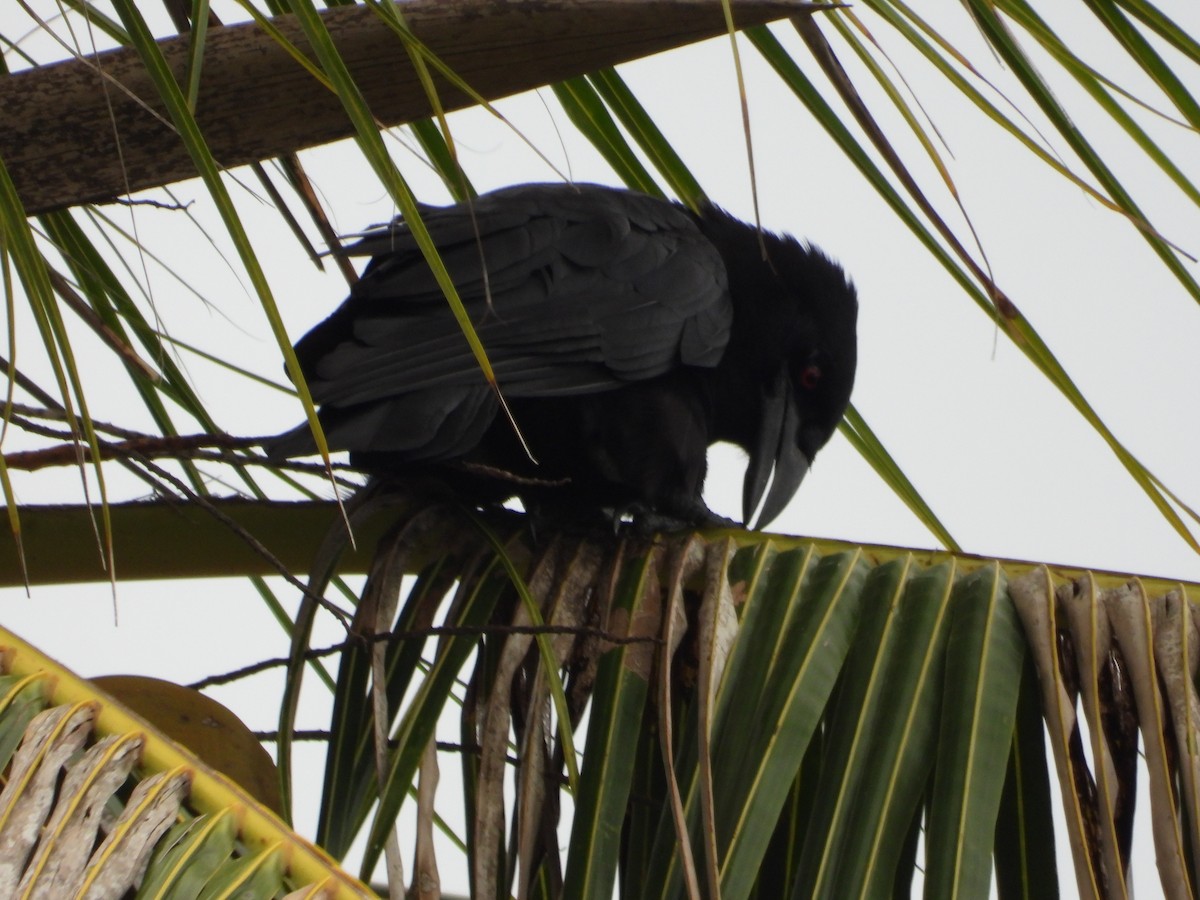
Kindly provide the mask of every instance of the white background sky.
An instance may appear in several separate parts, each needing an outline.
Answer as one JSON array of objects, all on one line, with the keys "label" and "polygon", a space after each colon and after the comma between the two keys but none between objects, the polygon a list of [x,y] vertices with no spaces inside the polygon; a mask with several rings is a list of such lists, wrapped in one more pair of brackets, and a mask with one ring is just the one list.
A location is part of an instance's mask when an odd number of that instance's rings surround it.
[{"label": "white background sky", "polygon": [[[1096,434],[938,267],[748,46],[743,44],[763,225],[810,239],[842,262],[857,284],[860,300],[858,377],[853,402],[954,536],[967,551],[1200,581],[1200,560],[1168,526]],[[1200,508],[1200,415],[1200,311],[1127,222],[1089,199],[996,130],[938,80],[885,26],[867,16],[875,34],[902,70],[946,141],[943,154],[999,284],[1032,322],[1118,438],[1186,502]],[[286,652],[286,641],[244,581],[118,584],[119,625],[107,583],[0,591],[0,622],[85,675],[132,670],[184,682]],[[227,267],[182,213],[140,208],[134,213],[142,239],[204,295],[208,307],[149,262],[149,291],[170,330],[273,378],[282,379],[278,351],[198,181],[174,186],[231,261]],[[714,201],[745,219],[753,216],[736,85],[727,39],[620,67],[622,73]],[[821,454],[795,500],[773,531],[930,548],[935,541],[839,435]],[[315,271],[275,214],[235,185],[236,195],[294,338],[329,313],[346,292],[339,275]],[[1054,86],[1162,233],[1193,253],[1200,253],[1200,214],[1126,140],[1102,121],[1076,88],[1055,74]],[[467,173],[480,189],[556,177],[505,127],[479,111],[451,117]],[[390,218],[392,205],[351,146],[339,145],[304,154],[303,161],[344,232]],[[192,357],[184,360],[219,423],[233,434],[269,434],[299,421],[299,404],[270,391],[249,392],[241,382]],[[616,183],[596,153],[575,137],[549,91],[504,101],[499,107],[521,131],[576,180]],[[1056,23],[1104,74],[1163,106],[1140,73],[1129,68],[1104,31],[1083,14]],[[939,27],[1050,135],[959,9],[946,9]],[[215,693],[256,728],[273,728],[278,678],[268,676]],[[100,358],[106,377],[90,398],[96,418],[150,427],[115,366]],[[738,516],[742,467],[739,453],[717,449],[707,495],[717,512]],[[79,476],[66,470],[16,478],[22,502],[80,502]],[[1143,114],[1140,118],[1193,179],[1200,175],[1196,135]],[[970,234],[918,150],[895,131],[898,146],[965,243]],[[446,201],[441,185],[404,150],[396,158],[422,201]],[[21,366],[40,378],[36,335],[27,317],[17,316]],[[1177,1],[1163,5],[1192,35],[1200,32],[1196,5]],[[819,85],[824,81],[789,28],[776,31]],[[0,9],[0,32],[10,36],[26,30],[16,3]],[[1156,892],[1153,863],[1143,855],[1148,897]],[[1180,66],[1185,82],[1200,94],[1196,69]],[[328,724],[314,704],[302,725]],[[127,227],[131,212],[110,206],[108,213]],[[140,495],[137,483],[122,486],[121,498]],[[448,888],[463,889],[452,872],[442,871]],[[1060,140],[1054,147],[1082,174]],[[1145,809],[1139,827],[1149,853]],[[125,253],[140,279],[142,263]],[[312,809],[298,813],[303,831]],[[849,52],[841,59],[857,75]]]}]

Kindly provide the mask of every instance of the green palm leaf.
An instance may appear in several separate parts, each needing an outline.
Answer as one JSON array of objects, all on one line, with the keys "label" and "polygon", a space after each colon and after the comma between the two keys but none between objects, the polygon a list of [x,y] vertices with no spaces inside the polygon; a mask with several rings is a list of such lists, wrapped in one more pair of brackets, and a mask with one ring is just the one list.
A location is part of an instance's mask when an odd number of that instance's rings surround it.
[{"label": "green palm leaf", "polygon": [[[725,16],[710,4],[551,4],[529,11],[488,3],[318,8],[240,3],[258,24],[218,27],[201,1],[190,34],[158,42],[175,25],[123,0],[114,20],[87,0],[70,0],[70,38],[129,45],[101,61],[111,75],[141,65],[135,108],[154,107],[147,119],[128,118],[128,96],[80,60],[5,77],[0,96],[13,126],[0,135],[0,252],[9,324],[3,484],[12,539],[0,543],[0,577],[7,586],[104,578],[103,560],[123,578],[244,575],[293,637],[288,669],[277,747],[287,783],[298,716],[314,691],[299,681],[320,623],[315,595],[297,615],[266,573],[310,570],[319,595],[337,572],[370,572],[350,637],[336,647],[337,673],[317,689],[328,714],[317,840],[339,858],[365,843],[358,871],[372,875],[399,817],[416,815],[415,891],[434,889],[446,793],[432,788],[439,755],[457,754],[466,809],[452,841],[475,896],[678,897],[692,892],[733,897],[910,895],[916,871],[928,896],[985,896],[994,870],[1001,897],[1042,897],[1070,889],[1054,848],[1069,852],[1081,894],[1111,897],[1152,866],[1131,856],[1131,831],[1151,832],[1164,894],[1190,897],[1200,883],[1200,780],[1190,585],[981,558],[958,552],[973,528],[918,489],[911,449],[866,401],[849,411],[841,432],[883,483],[952,554],[739,533],[620,540],[607,535],[528,534],[522,520],[486,512],[482,518],[407,497],[345,536],[334,504],[280,502],[297,491],[328,497],[328,482],[279,467],[219,432],[233,399],[275,395],[284,359],[313,427],[317,424],[290,347],[293,310],[283,303],[269,226],[242,204],[225,167],[353,136],[358,167],[416,224],[425,180],[461,197],[497,182],[487,147],[448,110],[475,104],[505,128],[521,128],[499,96],[544,84],[568,148],[589,142],[611,170],[587,175],[703,203],[702,148],[678,140],[619,61],[725,30]],[[1018,0],[966,4],[974,30],[957,31],[950,16],[888,0],[814,11],[780,3],[735,0],[725,7],[758,55],[743,58],[737,74],[756,147],[768,127],[821,128],[883,202],[861,213],[865,243],[873,217],[890,212],[1117,457],[1123,472],[1194,551],[1194,502],[1143,464],[1162,457],[1100,415],[1108,403],[1069,364],[1066,339],[994,282],[924,77],[910,77],[914,58],[967,102],[969,112],[1122,220],[1182,294],[1200,299],[1185,227],[1167,226],[1105,130],[1119,132],[1190,213],[1200,201],[1191,155],[1160,135],[1165,121],[1191,141],[1200,116],[1192,69],[1200,54],[1192,29],[1145,0],[1087,0],[1070,6],[1113,38],[1106,59],[1087,54],[1057,16]],[[126,812],[93,854],[89,884],[137,857],[145,896],[273,895],[302,885],[364,890],[276,821],[149,732],[143,760],[127,774],[132,719],[7,633],[9,673],[0,683],[0,762],[8,767],[4,802],[23,802],[59,770],[16,767],[17,748],[44,709],[67,704],[52,726],[84,750],[69,795]],[[87,201],[197,175],[204,181],[195,254],[232,247],[273,334],[265,363],[171,324],[172,298],[142,282],[141,263],[173,265],[157,233],[131,231]],[[274,76],[294,78],[273,102],[289,137],[256,138],[267,123],[229,103],[223,131],[211,102],[242,39],[274,67],[226,90],[246,104]],[[359,226],[362,209],[322,198],[322,151],[287,165],[283,188],[262,168],[272,203],[301,203],[330,241],[337,218]],[[18,878],[47,878],[75,825],[67,814],[39,819],[45,851],[31,845]],[[25,495],[58,499],[63,468],[19,469],[62,459],[88,465],[68,507],[18,506]],[[803,130],[788,177],[823,177]],[[109,150],[61,149],[116,131],[128,154],[114,167]],[[703,97],[679,87],[711,134],[728,125]],[[1048,758],[1063,796],[1066,835],[1052,832]],[[141,815],[158,816],[153,856],[132,851]],[[914,386],[909,417],[955,418]],[[149,481],[171,503],[108,504]],[[1152,809],[1132,809],[1139,740]],[[102,703],[96,735],[67,724],[91,701]],[[1012,505],[1059,517],[1052,497],[1014,497]],[[214,391],[194,371],[212,360],[229,380]],[[50,63],[42,48],[20,46],[9,59]],[[50,113],[36,129],[23,124],[36,96]],[[760,107],[761,77],[774,80],[778,105]],[[367,53],[346,38],[351,28],[374,29]],[[425,249],[453,307],[455,294],[431,246]],[[11,49],[22,32],[0,14],[0,34]],[[207,298],[180,270],[171,289]],[[1096,104],[1086,115],[1059,78]],[[487,351],[462,327],[485,373]],[[458,743],[447,741],[447,720],[458,713]],[[997,413],[1005,428],[1022,429],[1018,414]],[[362,61],[388,61],[382,82]],[[389,144],[382,124],[410,126]],[[858,495],[847,485],[841,502],[857,512]],[[99,487],[98,525],[85,492]],[[142,479],[130,490],[114,462]],[[253,502],[209,497],[237,489]],[[793,14],[792,29],[761,23]],[[119,373],[110,404],[106,367]]]}]

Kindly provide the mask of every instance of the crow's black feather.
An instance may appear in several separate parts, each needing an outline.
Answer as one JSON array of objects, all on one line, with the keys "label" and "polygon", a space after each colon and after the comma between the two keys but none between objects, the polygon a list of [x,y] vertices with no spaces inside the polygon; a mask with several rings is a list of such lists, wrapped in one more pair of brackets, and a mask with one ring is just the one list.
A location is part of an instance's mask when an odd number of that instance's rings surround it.
[{"label": "crow's black feather", "polygon": [[[676,204],[629,191],[588,185],[521,185],[478,197],[470,206],[422,207],[422,216],[495,370],[501,390],[538,464],[531,463],[503,415],[406,223],[399,220],[366,235],[346,252],[372,258],[348,300],[295,346],[332,449],[350,450],[352,462],[377,474],[434,472],[480,489],[480,502],[518,493],[529,504],[590,510],[637,508],[689,524],[713,520],[701,497],[708,445],[723,440],[739,444],[752,456],[745,489],[745,517],[748,522],[764,497],[762,519],[771,520],[794,492],[817,450],[829,439],[848,403],[856,366],[856,297],[842,270],[819,251],[788,237],[762,233],[710,205],[697,215]],[[275,439],[267,448],[274,457],[304,455],[316,450],[306,425]]]}]

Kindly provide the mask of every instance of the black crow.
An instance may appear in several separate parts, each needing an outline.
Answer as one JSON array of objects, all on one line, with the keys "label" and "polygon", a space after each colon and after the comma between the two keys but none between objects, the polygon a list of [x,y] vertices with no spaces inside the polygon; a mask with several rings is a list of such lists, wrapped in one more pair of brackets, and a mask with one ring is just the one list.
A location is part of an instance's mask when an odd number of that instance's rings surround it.
[{"label": "black crow", "polygon": [[[818,250],[786,236],[762,233],[711,205],[696,214],[677,204],[620,188],[562,184],[513,186],[479,197],[471,203],[420,211],[494,368],[499,387],[529,448],[526,453],[483,375],[407,225],[399,220],[368,234],[345,252],[372,258],[344,304],[295,346],[332,450],[349,450],[352,464],[378,475],[434,473],[472,485],[480,500],[520,496],[527,506],[640,515],[690,526],[718,521],[702,500],[707,448],[717,441],[733,442],[750,454],[743,495],[744,522],[770,523],[793,496],[817,452],[832,435],[849,401],[856,365],[856,293],[841,268]],[[306,424],[276,439],[267,449],[276,457],[312,454],[316,448]]]}]

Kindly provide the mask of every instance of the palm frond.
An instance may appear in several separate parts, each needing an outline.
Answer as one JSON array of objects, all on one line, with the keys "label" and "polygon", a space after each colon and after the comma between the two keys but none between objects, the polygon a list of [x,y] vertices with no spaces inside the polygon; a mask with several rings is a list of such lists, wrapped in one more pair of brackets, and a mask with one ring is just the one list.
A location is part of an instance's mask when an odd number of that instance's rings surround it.
[{"label": "palm frond", "polygon": [[266,898],[313,884],[325,897],[371,897],[369,890],[339,869],[326,855],[297,835],[244,790],[87,683],[7,631],[0,629],[5,671],[0,678],[0,764],[8,773],[0,799],[0,843],[5,849],[0,867],[0,890],[9,895],[120,896],[138,887],[148,892],[171,892],[189,884],[211,892],[238,886],[239,896]]}]

